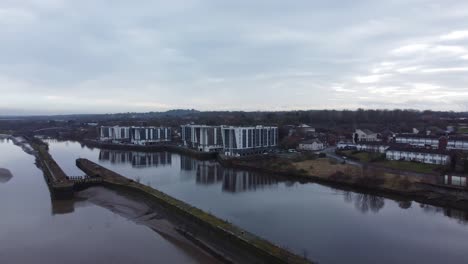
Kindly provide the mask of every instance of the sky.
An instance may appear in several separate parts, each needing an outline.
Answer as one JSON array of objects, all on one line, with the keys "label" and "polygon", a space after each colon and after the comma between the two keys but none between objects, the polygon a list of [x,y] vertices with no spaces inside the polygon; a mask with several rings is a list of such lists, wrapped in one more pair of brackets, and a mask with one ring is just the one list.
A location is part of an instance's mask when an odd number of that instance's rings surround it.
[{"label": "sky", "polygon": [[136,112],[163,111],[176,108],[206,110],[241,110],[354,109],[359,108],[441,110],[468,111],[468,1],[394,0],[390,1],[358,0],[353,1],[337,0],[318,1],[308,0],[243,0],[231,1],[209,0],[134,1],[122,0],[0,0],[0,115]]}]

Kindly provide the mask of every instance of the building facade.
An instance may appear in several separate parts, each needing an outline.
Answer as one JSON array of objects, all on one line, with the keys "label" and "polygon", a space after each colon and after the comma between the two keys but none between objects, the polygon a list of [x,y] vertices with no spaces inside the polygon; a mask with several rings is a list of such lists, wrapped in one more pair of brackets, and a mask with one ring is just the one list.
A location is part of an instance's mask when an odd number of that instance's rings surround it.
[{"label": "building facade", "polygon": [[99,128],[99,141],[108,141],[114,143],[129,143],[141,145],[148,145],[157,143],[162,142],[166,142],[171,141],[172,136],[170,128],[158,127],[131,127],[109,126],[103,126]]},{"label": "building facade", "polygon": [[322,150],[325,148],[325,144],[319,140],[317,139],[313,139],[311,140],[307,140],[300,143],[299,144],[298,149],[304,151],[317,151]]},{"label": "building facade", "polygon": [[419,148],[399,147],[390,147],[386,152],[386,158],[389,160],[396,160],[413,161],[430,164],[445,165],[450,164],[451,156],[449,152],[444,150],[434,149]]},{"label": "building facade", "polygon": [[278,127],[273,127],[258,126],[254,127],[222,127],[223,153],[227,156],[242,156],[254,154],[261,154],[269,151],[277,146],[278,142]]},{"label": "building facade", "polygon": [[215,152],[220,150],[223,148],[222,133],[221,126],[194,125],[182,125],[181,128],[181,135],[184,145],[184,146],[204,152]]},{"label": "building facade", "polygon": [[447,149],[453,150],[457,150],[468,151],[468,137],[464,136],[451,136],[448,138],[447,145]]},{"label": "building facade", "polygon": [[171,141],[172,137],[171,130],[170,128],[162,127],[130,127],[130,140],[132,144],[143,145],[148,145]]},{"label": "building facade", "polygon": [[361,142],[365,141],[366,142],[371,142],[380,141],[379,134],[367,129],[356,129],[354,133],[353,134],[353,143]]},{"label": "building facade", "polygon": [[100,127],[99,128],[99,140],[102,141],[107,141],[120,142],[129,141],[130,139],[130,128],[128,127],[112,126],[102,126]]},{"label": "building facade", "polygon": [[360,151],[372,152],[379,153],[385,153],[385,152],[390,146],[389,144],[382,142],[358,142],[356,145],[356,149]]},{"label": "building facade", "polygon": [[396,143],[407,144],[418,147],[424,147],[429,146],[433,148],[438,148],[440,136],[426,135],[404,134],[398,134],[395,139]]}]

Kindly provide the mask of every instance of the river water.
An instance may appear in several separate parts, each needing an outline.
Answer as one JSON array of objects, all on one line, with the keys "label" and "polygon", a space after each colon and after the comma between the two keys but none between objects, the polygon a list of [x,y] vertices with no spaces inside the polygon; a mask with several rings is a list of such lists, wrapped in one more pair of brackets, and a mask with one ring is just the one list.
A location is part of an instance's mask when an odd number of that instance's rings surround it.
[{"label": "river water", "polygon": [[[179,154],[163,153],[145,153],[91,149],[74,142],[49,141],[50,152],[69,176],[84,175],[75,165],[75,158],[87,158],[132,179],[151,186],[235,224],[249,231],[320,263],[465,263],[468,256],[466,245],[468,238],[468,212],[435,207],[408,201],[398,201],[358,192],[340,190],[313,183],[303,184],[269,175],[264,175],[240,170],[226,169],[212,161],[199,161]],[[1,221],[2,244],[6,225],[18,226],[24,218],[34,227],[9,237],[13,242],[11,248],[26,248],[19,240],[31,237],[32,242],[45,239],[53,241],[40,245],[47,250],[63,241],[73,241],[72,237],[78,236],[79,246],[96,245],[96,239],[133,248],[136,240],[140,241],[137,248],[150,263],[152,256],[147,251],[147,247],[164,245],[160,238],[150,231],[93,206],[79,207],[72,215],[50,216],[50,199],[46,193],[40,192],[33,197],[26,198],[17,194],[19,187],[14,188],[15,181],[22,181],[25,189],[36,185],[46,189],[38,169],[20,166],[15,168],[8,167],[15,176],[7,183],[0,186],[0,196],[4,195],[2,190],[10,190],[11,194],[6,199],[22,201],[8,203],[0,212],[22,210],[23,216],[14,213],[9,222]],[[54,231],[54,239],[47,239],[48,231],[41,230],[40,225],[49,225],[54,222],[70,235],[58,239]],[[0,159],[0,167],[15,163],[11,153],[6,153],[7,160]],[[128,230],[119,235],[109,230],[119,225],[127,225]],[[93,226],[92,231],[87,230],[91,219],[101,219]],[[102,219],[109,219],[111,228],[102,223]],[[85,234],[89,235],[88,243],[83,242]],[[27,175],[23,180],[17,175]]]},{"label": "river water", "polygon": [[[25,153],[22,149],[6,139],[0,139],[0,168],[8,169],[13,175],[0,181],[0,263],[150,263],[209,263],[214,262],[211,258],[193,247],[182,240],[172,239],[171,235],[164,232],[164,226],[168,225],[162,221],[154,223],[156,232],[144,225],[136,223],[134,217],[138,217],[139,209],[146,210],[140,206],[132,206],[132,201],[115,193],[97,188],[86,190],[80,194],[81,198],[73,202],[52,202],[48,188],[43,177],[42,171],[36,168],[34,157]],[[117,202],[123,206],[116,205],[108,206],[109,200]],[[78,153],[69,153],[73,155]]]}]

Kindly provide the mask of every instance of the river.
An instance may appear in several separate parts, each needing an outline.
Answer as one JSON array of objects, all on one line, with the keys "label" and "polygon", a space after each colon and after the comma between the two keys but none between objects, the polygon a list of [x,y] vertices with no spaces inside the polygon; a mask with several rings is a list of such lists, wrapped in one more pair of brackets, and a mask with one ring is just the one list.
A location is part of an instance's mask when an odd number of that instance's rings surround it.
[{"label": "river", "polygon": [[149,224],[141,222],[140,213],[148,211],[143,205],[137,205],[130,199],[108,190],[97,188],[91,188],[80,193],[74,202],[52,201],[41,170],[36,167],[34,157],[27,154],[10,140],[0,139],[0,168],[8,169],[13,176],[0,182],[0,263],[192,263],[214,263],[211,258],[176,235],[166,231],[170,225],[160,218]]},{"label": "river", "polygon": [[[231,222],[247,230],[319,263],[464,263],[468,257],[465,244],[468,239],[468,212],[424,205],[413,201],[398,201],[355,191],[347,191],[313,183],[303,184],[274,176],[224,168],[214,161],[200,161],[173,153],[147,153],[91,149],[75,142],[62,142],[49,140],[50,152],[55,159],[70,176],[84,175],[75,165],[75,158],[86,158],[135,180],[155,188]],[[94,207],[90,206],[76,209],[73,214],[62,216],[69,222],[80,223],[86,228],[89,222],[100,215],[112,214]],[[138,230],[139,226],[132,225],[125,233],[128,237],[148,236],[148,240],[157,240],[155,234],[145,229]],[[106,232],[106,225],[100,227],[96,225],[93,230],[98,233],[103,232],[99,238],[131,246]],[[50,210],[49,197],[44,196],[31,203],[44,203],[42,213]],[[0,167],[10,168],[14,175],[12,180],[0,188],[12,184],[19,174],[14,169],[0,163]],[[45,186],[40,176],[35,176],[34,183]],[[33,237],[38,231],[34,228],[29,235]],[[120,218],[119,224],[130,223]],[[37,207],[28,203],[29,199],[23,203],[32,207]],[[76,233],[82,232],[78,223],[77,229]],[[142,247],[151,244],[142,242]],[[31,217],[30,213],[25,213],[25,217]],[[41,174],[34,168],[35,175]],[[89,243],[94,243],[90,236]],[[163,243],[158,240],[152,243]],[[25,184],[30,181],[25,179]]]}]

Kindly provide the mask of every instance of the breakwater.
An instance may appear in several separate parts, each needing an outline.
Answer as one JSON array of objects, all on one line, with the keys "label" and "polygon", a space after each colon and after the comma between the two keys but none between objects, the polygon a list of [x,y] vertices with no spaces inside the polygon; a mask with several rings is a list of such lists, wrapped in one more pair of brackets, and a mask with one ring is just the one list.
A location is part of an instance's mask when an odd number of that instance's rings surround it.
[{"label": "breakwater", "polygon": [[[216,243],[208,243],[210,248],[212,248],[218,252],[224,252],[226,262],[259,263],[310,263],[309,261],[271,243],[201,210],[174,198],[157,190],[129,179],[88,160],[79,158],[76,162],[77,166],[87,174],[101,177],[103,185],[109,187],[143,194],[152,200],[156,201],[164,207],[172,212],[184,221],[188,226],[180,231],[185,235],[192,237],[198,241],[216,241]],[[192,230],[195,227],[197,231],[195,237]]]}]

